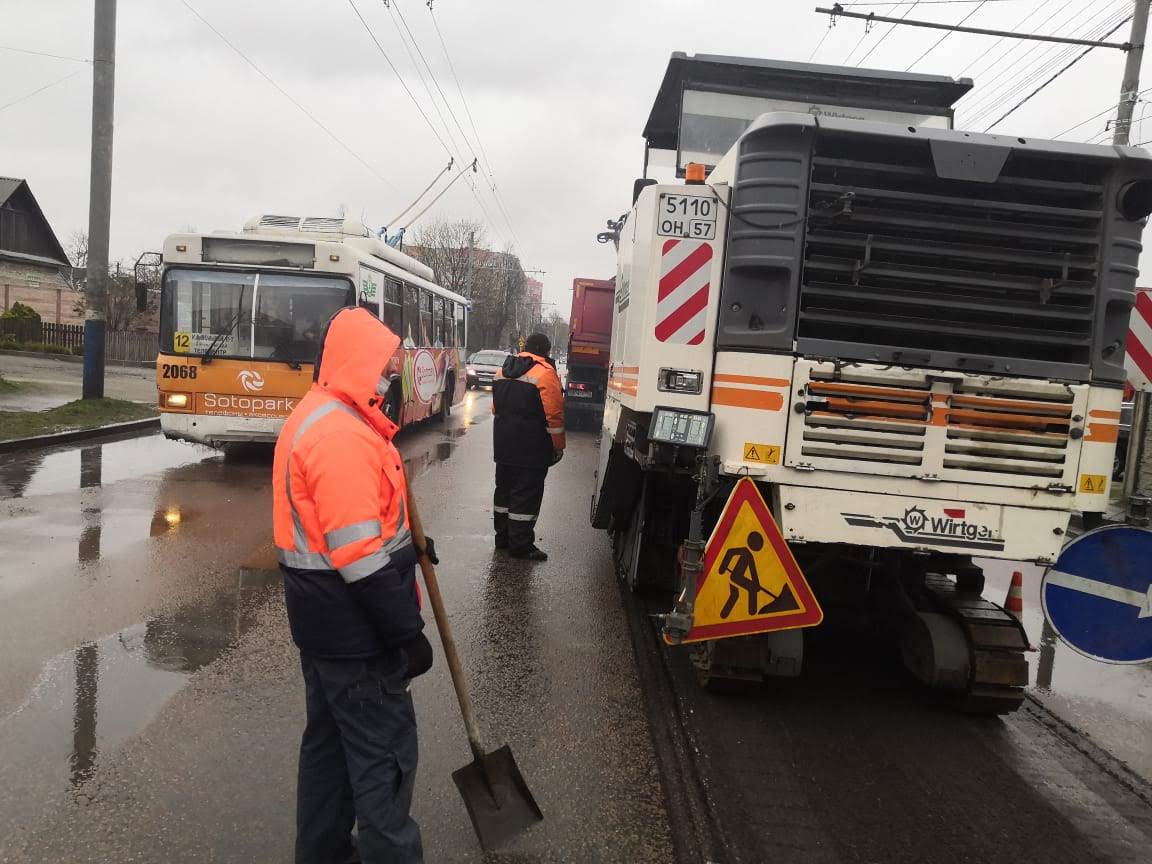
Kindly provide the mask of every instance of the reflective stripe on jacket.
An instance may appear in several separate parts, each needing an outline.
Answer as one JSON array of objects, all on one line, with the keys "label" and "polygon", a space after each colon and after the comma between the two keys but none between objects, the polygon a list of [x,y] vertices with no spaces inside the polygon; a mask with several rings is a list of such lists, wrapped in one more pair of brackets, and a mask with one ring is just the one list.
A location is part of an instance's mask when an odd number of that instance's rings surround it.
[{"label": "reflective stripe on jacket", "polygon": [[497,463],[523,467],[548,467],[552,462],[553,451],[566,448],[563,396],[558,375],[551,361],[538,355],[523,352],[506,359],[493,385],[494,441],[494,458]]},{"label": "reflective stripe on jacket", "polygon": [[334,316],[325,334],[314,383],[284,425],[277,442],[273,470],[274,540],[286,582],[286,602],[294,638],[300,650],[320,656],[369,656],[417,636],[422,626],[414,568],[416,559],[408,523],[403,461],[391,440],[398,428],[380,412],[376,384],[400,340],[365,309],[344,309]]}]

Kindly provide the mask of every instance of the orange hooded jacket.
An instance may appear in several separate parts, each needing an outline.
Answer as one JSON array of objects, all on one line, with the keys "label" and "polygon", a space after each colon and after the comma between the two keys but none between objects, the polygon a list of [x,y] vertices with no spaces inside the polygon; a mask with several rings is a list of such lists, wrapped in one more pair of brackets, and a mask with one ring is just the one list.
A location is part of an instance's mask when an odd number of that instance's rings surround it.
[{"label": "orange hooded jacket", "polygon": [[398,428],[378,409],[383,398],[376,394],[378,380],[401,342],[385,325],[364,309],[343,309],[332,318],[324,337],[313,385],[288,418],[277,440],[273,469],[274,541],[286,580],[286,597],[293,634],[301,650],[323,656],[368,656],[417,636],[421,628],[419,592],[414,577],[415,554],[408,523],[403,460],[391,440]]}]

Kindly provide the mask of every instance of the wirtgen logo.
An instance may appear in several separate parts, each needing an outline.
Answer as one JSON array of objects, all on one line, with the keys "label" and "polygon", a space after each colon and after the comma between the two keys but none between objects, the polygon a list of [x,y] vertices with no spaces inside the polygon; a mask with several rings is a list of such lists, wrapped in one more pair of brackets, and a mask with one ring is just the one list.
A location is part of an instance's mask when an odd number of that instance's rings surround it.
[{"label": "wirtgen logo", "polygon": [[1004,549],[1004,541],[996,537],[992,527],[966,520],[966,510],[959,508],[944,508],[941,516],[931,516],[922,508],[914,506],[908,508],[901,517],[845,513],[841,514],[849,524],[855,527],[887,528],[897,535],[901,541],[916,545],[926,545],[958,547],[991,551],[1000,551]]},{"label": "wirtgen logo", "polygon": [[263,388],[265,384],[263,377],[259,372],[251,370],[243,370],[237,376],[242,386],[249,392],[260,392]]}]

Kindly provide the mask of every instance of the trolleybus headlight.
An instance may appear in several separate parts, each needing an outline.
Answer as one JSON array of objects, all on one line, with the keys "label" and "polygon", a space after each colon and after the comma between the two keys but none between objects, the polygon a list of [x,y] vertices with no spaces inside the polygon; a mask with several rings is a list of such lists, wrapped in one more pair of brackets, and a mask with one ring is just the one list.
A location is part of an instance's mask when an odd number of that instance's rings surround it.
[{"label": "trolleybus headlight", "polygon": [[161,396],[162,407],[178,409],[184,409],[190,406],[190,399],[189,394],[183,393],[163,393]]},{"label": "trolleybus headlight", "polygon": [[703,449],[708,445],[714,422],[714,417],[710,412],[692,411],[668,407],[656,406],[653,411],[648,434],[649,441]]},{"label": "trolleybus headlight", "polygon": [[702,372],[695,370],[688,370],[665,368],[660,368],[658,379],[658,391],[665,392],[699,394],[702,390]]}]

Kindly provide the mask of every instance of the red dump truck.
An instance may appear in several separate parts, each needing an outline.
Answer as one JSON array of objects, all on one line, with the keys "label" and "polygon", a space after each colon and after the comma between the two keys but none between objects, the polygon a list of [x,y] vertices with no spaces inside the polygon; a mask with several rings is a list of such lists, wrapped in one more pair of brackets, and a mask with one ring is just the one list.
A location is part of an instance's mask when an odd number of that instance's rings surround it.
[{"label": "red dump truck", "polygon": [[569,428],[598,428],[602,418],[607,389],[615,281],[577,277],[574,281],[567,358],[567,375],[565,389],[565,409],[566,423]]}]

